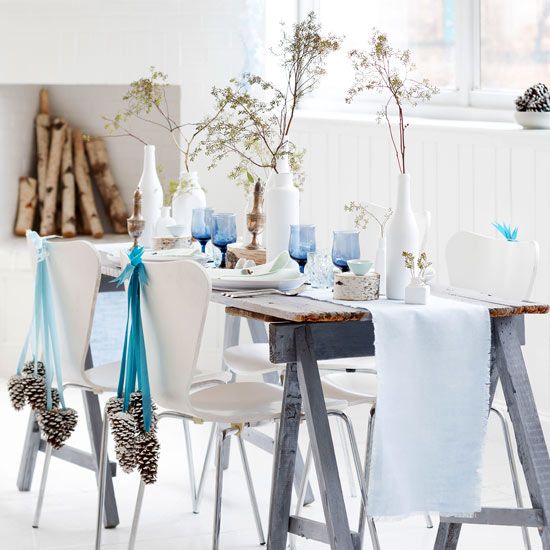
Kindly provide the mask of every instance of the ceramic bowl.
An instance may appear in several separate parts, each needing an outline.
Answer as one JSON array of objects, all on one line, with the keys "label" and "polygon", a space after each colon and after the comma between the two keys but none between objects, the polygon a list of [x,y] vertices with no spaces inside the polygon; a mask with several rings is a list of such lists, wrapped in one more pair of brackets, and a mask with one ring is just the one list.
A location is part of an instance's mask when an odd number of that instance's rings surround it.
[{"label": "ceramic bowl", "polygon": [[550,112],[519,111],[515,111],[515,118],[518,123],[526,129],[550,129]]},{"label": "ceramic bowl", "polygon": [[174,238],[175,237],[180,237],[184,236],[185,232],[185,226],[180,224],[174,224],[167,227],[167,228]]},{"label": "ceramic bowl", "polygon": [[363,276],[367,274],[373,264],[372,260],[356,259],[348,260],[347,263],[349,268],[353,274],[359,276]]}]

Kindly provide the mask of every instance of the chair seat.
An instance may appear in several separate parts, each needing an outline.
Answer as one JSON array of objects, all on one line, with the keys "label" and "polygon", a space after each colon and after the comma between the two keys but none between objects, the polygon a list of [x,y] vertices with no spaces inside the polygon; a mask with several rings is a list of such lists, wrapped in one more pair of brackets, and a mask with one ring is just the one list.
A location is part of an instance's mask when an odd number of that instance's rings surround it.
[{"label": "chair seat", "polygon": [[[104,391],[116,391],[118,386],[119,373],[120,367],[120,362],[116,361],[95,367],[86,371],[85,372],[89,382],[95,387]],[[193,386],[207,384],[210,382],[215,383],[227,383],[231,378],[231,373],[227,371],[210,372],[201,370],[196,370],[195,375],[192,382]]]},{"label": "chair seat", "polygon": [[[245,375],[254,374],[263,374],[284,368],[285,364],[275,364],[270,362],[269,357],[269,344],[265,343],[250,344],[243,344],[227,348],[224,352],[224,360],[229,369],[237,374]],[[375,357],[346,358],[319,361],[320,368],[340,370],[366,368],[375,370]]]},{"label": "chair seat", "polygon": [[342,400],[348,402],[350,406],[366,403],[373,403],[376,401],[377,383],[377,378],[375,374],[365,373],[353,373],[344,372],[340,373],[331,373],[322,377],[323,391],[326,399]]},{"label": "chair seat", "polygon": [[[227,423],[252,423],[277,419],[280,415],[283,395],[283,388],[277,385],[260,382],[238,382],[230,384],[218,385],[196,391],[190,397],[190,401],[194,410],[193,414],[205,421]],[[328,410],[341,410],[349,406],[346,401],[329,399],[325,402]]]}]

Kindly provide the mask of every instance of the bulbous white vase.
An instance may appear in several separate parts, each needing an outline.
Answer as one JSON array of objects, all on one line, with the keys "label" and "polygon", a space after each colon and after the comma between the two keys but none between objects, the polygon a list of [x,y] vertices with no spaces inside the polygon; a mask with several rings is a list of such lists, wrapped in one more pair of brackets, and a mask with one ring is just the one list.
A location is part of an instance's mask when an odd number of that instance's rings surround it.
[{"label": "bulbous white vase", "polygon": [[199,185],[197,172],[185,172],[180,175],[180,179],[183,185],[175,194],[172,201],[172,214],[177,224],[184,226],[184,235],[191,235],[192,210],[196,208],[202,208],[206,207],[206,197],[204,191]]},{"label": "bulbous white vase", "polygon": [[145,221],[145,226],[141,237],[139,240],[141,245],[145,247],[151,247],[153,237],[157,221],[160,216],[160,210],[163,205],[163,190],[156,171],[155,150],[155,146],[147,144],[144,148],[144,158],[143,169],[139,184],[142,195],[142,214]]},{"label": "bulbous white vase", "polygon": [[374,266],[374,271],[380,275],[380,284],[379,291],[380,295],[386,295],[386,237],[380,237],[378,243],[378,248],[377,248]]},{"label": "bulbous white vase", "polygon": [[170,215],[170,206],[163,206],[161,209],[161,214],[156,224],[155,228],[155,232],[154,236],[159,237],[170,237],[171,235],[170,230],[169,232],[168,227],[176,223],[174,219]]},{"label": "bulbous white vase", "polygon": [[266,187],[264,203],[264,210],[266,218],[264,234],[267,262],[275,259],[280,252],[288,250],[290,233],[290,225],[299,223],[299,191],[294,185],[287,157],[283,156],[277,163],[277,172],[272,172]]},{"label": "bulbous white vase", "polygon": [[398,174],[398,186],[397,203],[390,224],[387,235],[386,272],[386,296],[390,299],[404,299],[406,287],[410,280],[410,274],[405,267],[402,251],[410,252],[416,256],[419,248],[419,233],[416,221],[411,207],[410,190],[410,174]]}]

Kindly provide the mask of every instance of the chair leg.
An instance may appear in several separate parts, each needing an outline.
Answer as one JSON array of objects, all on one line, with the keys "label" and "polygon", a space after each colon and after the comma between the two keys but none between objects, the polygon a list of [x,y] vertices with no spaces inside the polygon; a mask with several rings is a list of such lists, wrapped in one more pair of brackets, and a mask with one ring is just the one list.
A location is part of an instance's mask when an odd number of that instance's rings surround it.
[{"label": "chair leg", "polygon": [[107,454],[108,440],[109,424],[107,415],[107,411],[105,411],[103,417],[103,426],[101,444],[99,468],[99,489],[97,513],[96,535],[95,546],[95,550],[101,550],[101,540],[103,524],[104,505],[106,486],[107,462]]},{"label": "chair leg", "polygon": [[[362,501],[361,510],[366,512],[368,505],[368,500],[367,496],[368,488],[367,482],[362,470],[362,465],[356,439],[352,423],[347,416],[342,411],[328,413],[331,415],[337,416],[342,422],[347,429],[351,451],[356,470],[358,480],[361,493]],[[376,526],[374,520],[366,514],[367,523],[369,528],[371,542],[374,550],[380,550],[380,544],[378,538]]]},{"label": "chair leg", "polygon": [[49,469],[52,453],[52,446],[48,443],[46,447],[42,476],[41,479],[39,492],[32,526],[35,528],[39,527],[40,518],[41,514],[44,497]]},{"label": "chair leg", "polygon": [[433,522],[431,517],[429,513],[425,513],[424,516],[426,527],[426,528],[431,529],[433,528]]},{"label": "chair leg", "polygon": [[204,489],[208,468],[212,454],[212,452],[214,445],[214,440],[216,436],[218,430],[218,426],[215,422],[212,426],[208,442],[204,461],[194,506],[193,513],[197,514],[199,513],[200,505],[204,491]]},{"label": "chair leg", "polygon": [[346,466],[346,471],[349,484],[350,496],[353,498],[357,497],[356,487],[355,482],[355,477],[353,471],[352,461],[344,428],[343,424],[341,422],[337,422],[338,430],[342,448],[344,455],[344,459]]},{"label": "chair leg", "polygon": [[[523,502],[516,463],[514,456],[510,430],[506,419],[502,412],[491,406],[491,411],[499,418],[503,433],[507,454],[512,480],[515,497],[518,508],[523,508]],[[525,550],[531,550],[531,545],[527,527],[521,526]]]},{"label": "chair leg", "polygon": [[240,435],[237,437],[239,446],[242,463],[248,489],[256,526],[258,532],[259,542],[260,545],[265,545],[266,541],[265,540],[262,524],[257,501],[251,475],[250,468],[244,442]]},{"label": "chair leg", "polygon": [[128,550],[134,550],[137,535],[137,531],[139,523],[141,512],[145,488],[146,484],[141,479],[140,483],[137,496],[134,512],[131,528],[130,537],[128,546]]},{"label": "chair leg", "polygon": [[189,426],[189,420],[185,418],[183,422],[187,458],[189,479],[191,490],[191,494],[193,512],[196,508],[197,492],[194,464],[193,456],[192,445]]},{"label": "chair leg", "polygon": [[223,452],[226,441],[235,430],[231,428],[218,431],[216,446],[216,474],[215,497],[215,504],[213,528],[212,550],[219,550],[219,543],[221,523],[222,494],[223,488],[224,458],[224,452]]},{"label": "chair leg", "polygon": [[[312,453],[311,444],[308,444],[302,479],[301,480],[297,496],[297,499],[295,511],[295,515],[299,516],[302,509],[304,505],[305,494],[308,481],[309,473],[311,467]],[[297,550],[296,542],[298,537],[293,534],[289,534],[289,540],[290,550]]]}]

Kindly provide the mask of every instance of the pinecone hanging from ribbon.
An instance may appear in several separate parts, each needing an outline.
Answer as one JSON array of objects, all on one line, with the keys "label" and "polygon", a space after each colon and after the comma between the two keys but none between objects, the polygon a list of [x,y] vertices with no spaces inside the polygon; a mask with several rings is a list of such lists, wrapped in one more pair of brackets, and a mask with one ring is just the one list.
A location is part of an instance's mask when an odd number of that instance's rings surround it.
[{"label": "pinecone hanging from ribbon", "polygon": [[51,388],[51,397],[52,407],[50,408],[58,408],[60,404],[60,398],[58,390],[55,388]]},{"label": "pinecone hanging from ribbon", "polygon": [[20,375],[14,375],[9,379],[8,384],[8,392],[11,403],[13,407],[17,410],[22,410],[26,404],[25,389],[25,385],[24,378]]},{"label": "pinecone hanging from ribbon", "polygon": [[138,470],[144,483],[149,484],[155,483],[157,479],[158,467],[158,462],[160,451],[160,444],[154,432],[140,434],[136,440],[136,457]]},{"label": "pinecone hanging from ribbon", "polygon": [[27,401],[33,410],[39,412],[45,410],[46,406],[46,384],[44,378],[33,373],[32,375],[27,375],[23,377],[24,385],[24,394]]},{"label": "pinecone hanging from ribbon", "polygon": [[22,370],[22,375],[31,375],[36,374],[41,377],[45,377],[45,368],[44,364],[40,361],[36,361],[36,370],[35,367],[35,363],[32,361],[27,361],[24,366]]},{"label": "pinecone hanging from ribbon", "polygon": [[115,443],[115,450],[117,459],[122,469],[126,473],[130,473],[136,466],[136,450],[135,446],[136,440],[136,423],[133,415],[125,412],[118,412],[111,416],[110,420],[112,432]]},{"label": "pinecone hanging from ribbon", "polygon": [[[129,412],[134,416],[137,426],[141,433],[146,433],[144,429],[143,408],[142,393],[139,391],[131,394],[129,402],[128,412]],[[156,412],[157,408],[155,403],[151,401],[152,414],[150,432],[155,432],[158,419],[158,416]]]},{"label": "pinecone hanging from ribbon", "polygon": [[61,448],[66,439],[70,436],[76,425],[77,419],[77,412],[73,409],[52,409],[45,410],[37,415],[37,419],[39,426],[47,441],[55,449]]},{"label": "pinecone hanging from ribbon", "polygon": [[115,396],[108,399],[105,405],[105,410],[106,412],[112,428],[112,419],[115,414],[122,412],[123,408],[123,399],[122,399]]}]

